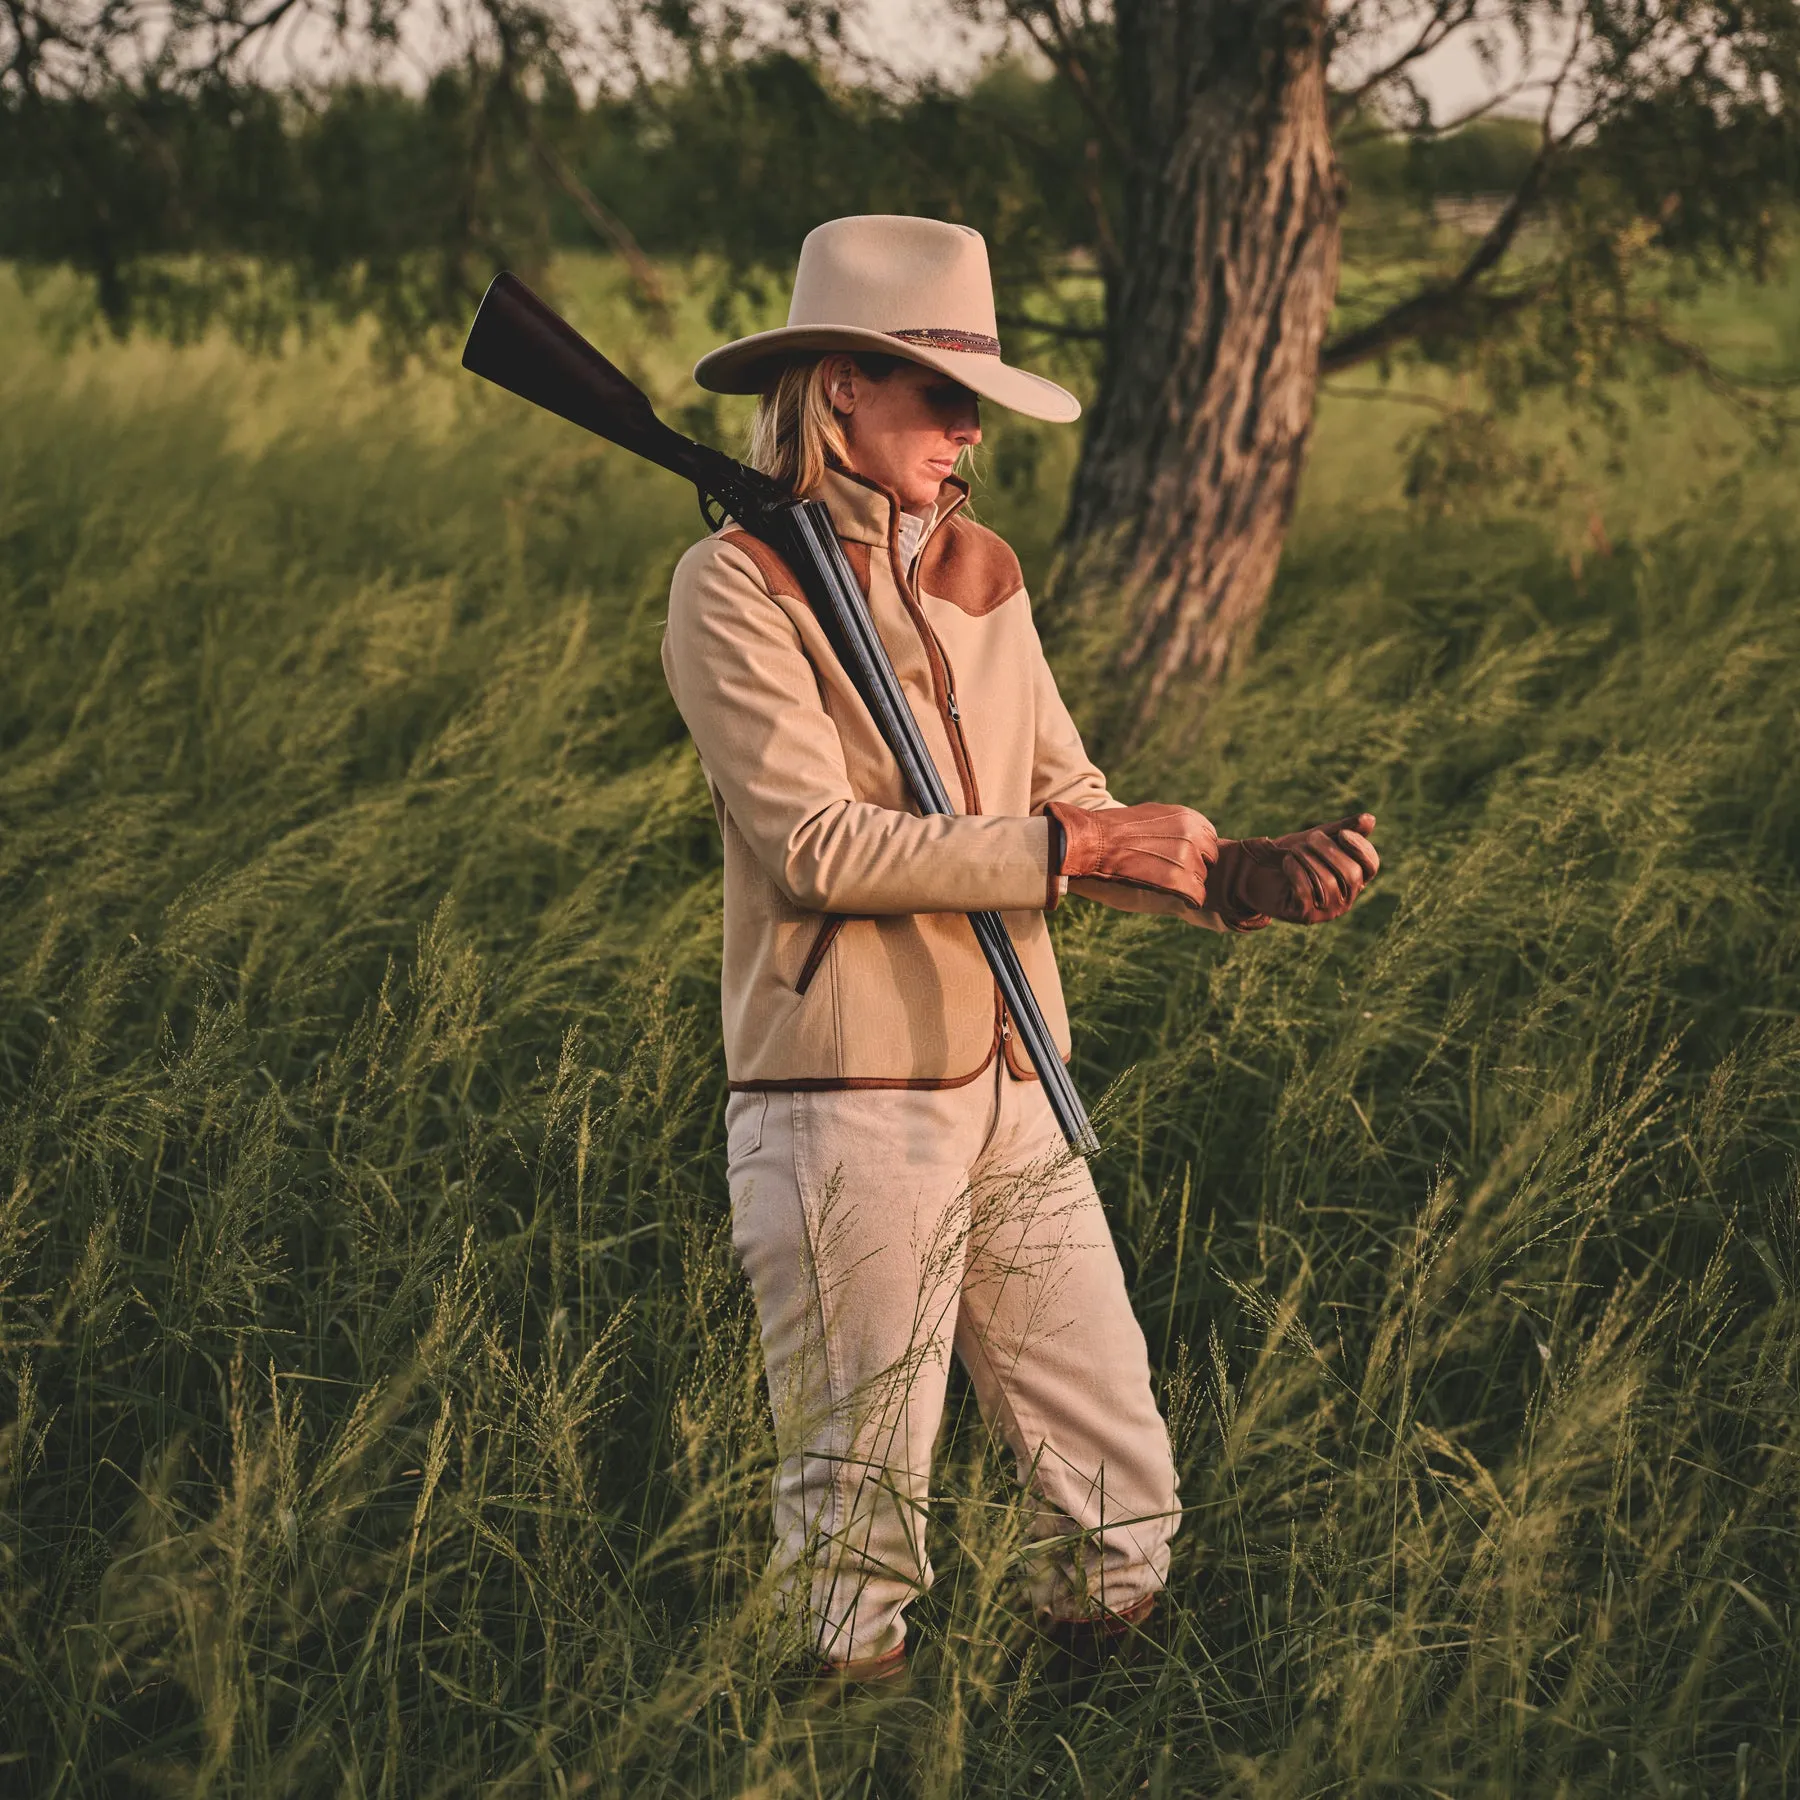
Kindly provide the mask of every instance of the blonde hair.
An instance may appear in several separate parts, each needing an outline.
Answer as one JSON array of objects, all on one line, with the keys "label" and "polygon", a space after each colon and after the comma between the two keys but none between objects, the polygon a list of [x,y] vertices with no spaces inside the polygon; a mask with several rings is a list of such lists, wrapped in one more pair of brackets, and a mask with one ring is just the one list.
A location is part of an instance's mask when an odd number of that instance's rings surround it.
[{"label": "blonde hair", "polygon": [[[760,397],[750,430],[748,462],[802,496],[817,488],[828,466],[848,464],[848,448],[831,399],[826,373],[828,364],[840,351],[785,365]],[[859,371],[875,381],[885,380],[904,359],[883,354],[859,354],[852,358]]]}]

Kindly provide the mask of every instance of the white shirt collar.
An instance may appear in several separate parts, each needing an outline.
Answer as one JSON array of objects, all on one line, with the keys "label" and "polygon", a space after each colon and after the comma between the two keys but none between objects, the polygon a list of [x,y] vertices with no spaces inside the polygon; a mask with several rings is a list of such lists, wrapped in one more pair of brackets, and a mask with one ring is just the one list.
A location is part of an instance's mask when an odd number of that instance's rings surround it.
[{"label": "white shirt collar", "polygon": [[902,567],[910,571],[926,535],[935,521],[936,506],[923,516],[907,512],[900,512],[897,525],[897,539]]}]

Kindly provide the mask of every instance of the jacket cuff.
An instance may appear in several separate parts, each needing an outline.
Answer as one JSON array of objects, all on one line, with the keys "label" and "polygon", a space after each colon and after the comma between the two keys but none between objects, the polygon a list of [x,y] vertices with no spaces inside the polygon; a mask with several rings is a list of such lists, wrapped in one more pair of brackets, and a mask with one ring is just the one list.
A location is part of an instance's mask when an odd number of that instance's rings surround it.
[{"label": "jacket cuff", "polygon": [[1066,845],[1066,836],[1062,824],[1052,811],[1044,814],[1048,828],[1047,884],[1044,910],[1047,914],[1055,911],[1068,886],[1067,880],[1061,872]]}]

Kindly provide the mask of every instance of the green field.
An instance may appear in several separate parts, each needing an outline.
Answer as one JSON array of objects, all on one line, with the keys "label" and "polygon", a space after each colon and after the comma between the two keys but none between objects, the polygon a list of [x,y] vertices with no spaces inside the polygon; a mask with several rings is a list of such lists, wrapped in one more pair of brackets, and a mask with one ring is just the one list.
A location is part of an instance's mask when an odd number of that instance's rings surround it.
[{"label": "green field", "polygon": [[[1185,705],[1112,776],[1123,797],[1186,800],[1238,835],[1371,807],[1386,870],[1344,927],[1231,940],[1079,905],[1057,915],[1084,1092],[1104,1099],[1099,1175],[1175,1434],[1185,1502],[1165,1647],[1073,1694],[1046,1680],[1012,1584],[1022,1527],[1004,1461],[955,1387],[911,1695],[839,1708],[788,1679],[761,1576],[770,1452],[752,1316],[727,1243],[716,991],[720,892],[714,822],[656,659],[669,566],[698,529],[690,493],[442,365],[384,383],[345,342],[258,364],[220,345],[47,348],[7,287],[0,450],[0,1793],[30,1795],[1740,1796],[1800,1793],[1800,450],[1762,445],[1687,383],[1637,397],[1625,443],[1570,448],[1554,408],[1517,427],[1563,460],[1555,493],[1426,515],[1402,500],[1403,437],[1426,413],[1388,399],[1327,400],[1306,497],[1256,657],[1205,716]],[[1074,441],[1001,424],[985,456],[982,513],[1045,569]],[[646,337],[603,266],[572,272],[573,313],[679,408],[707,309],[697,282],[674,344]],[[1792,366],[1797,287],[1706,296],[1696,317],[1721,354]]]}]

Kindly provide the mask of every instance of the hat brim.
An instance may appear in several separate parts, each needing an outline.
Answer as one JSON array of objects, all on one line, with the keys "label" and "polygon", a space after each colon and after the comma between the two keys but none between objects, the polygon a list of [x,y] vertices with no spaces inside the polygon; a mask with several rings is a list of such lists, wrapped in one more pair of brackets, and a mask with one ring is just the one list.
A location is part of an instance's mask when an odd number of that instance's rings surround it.
[{"label": "hat brim", "polygon": [[882,332],[854,327],[818,326],[777,328],[736,340],[705,355],[694,368],[694,381],[710,391],[729,394],[762,393],[784,362],[800,354],[862,350],[899,357],[945,373],[979,396],[1030,418],[1064,424],[1080,418],[1081,405],[1072,393],[1044,378],[1010,366],[992,355],[927,348]]}]

